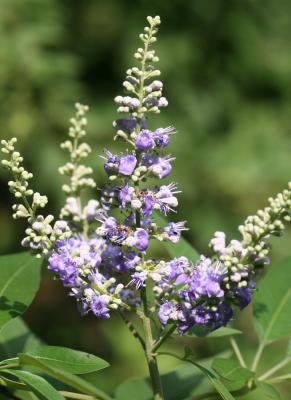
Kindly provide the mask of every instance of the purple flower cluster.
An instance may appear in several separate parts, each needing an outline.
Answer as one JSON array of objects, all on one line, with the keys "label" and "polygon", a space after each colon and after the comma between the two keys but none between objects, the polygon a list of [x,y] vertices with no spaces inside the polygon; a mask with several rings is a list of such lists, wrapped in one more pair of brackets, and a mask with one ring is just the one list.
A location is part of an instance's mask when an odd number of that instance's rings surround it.
[{"label": "purple flower cluster", "polygon": [[[161,226],[156,222],[155,211],[167,215],[178,206],[178,192],[176,183],[158,183],[170,175],[174,158],[165,152],[176,129],[172,126],[149,129],[146,118],[149,112],[159,113],[168,103],[162,93],[163,83],[153,78],[161,74],[152,64],[158,61],[154,51],[147,48],[154,42],[147,34],[140,36],[143,42],[150,41],[143,49],[139,48],[134,57],[141,62],[141,66],[129,69],[123,85],[127,91],[126,96],[115,96],[118,112],[127,114],[113,123],[117,139],[122,139],[127,145],[123,153],[113,154],[108,150],[104,150],[104,170],[108,176],[109,184],[100,191],[101,210],[96,200],[90,200],[85,207],[81,209],[80,200],[69,196],[60,216],[70,220],[74,225],[71,238],[57,243],[49,258],[49,269],[58,274],[64,285],[71,288],[71,294],[76,297],[82,312],[92,311],[98,318],[109,318],[111,310],[122,308],[131,309],[140,305],[140,298],[149,288],[153,288],[156,307],[161,325],[175,324],[180,334],[195,326],[213,330],[227,324],[232,317],[235,306],[241,309],[249,304],[255,285],[246,257],[246,251],[240,242],[234,240],[226,245],[224,232],[216,232],[210,243],[215,255],[212,259],[202,256],[195,265],[185,257],[175,258],[169,261],[155,260],[148,256],[150,240],[166,241],[175,244],[180,240],[182,231],[186,230],[184,222],[169,222]],[[148,18],[149,23],[158,25],[159,19]],[[152,187],[149,178],[156,178],[158,184]]]},{"label": "purple flower cluster", "polygon": [[121,209],[125,209],[128,207],[132,209],[140,209],[144,217],[150,217],[154,209],[160,211],[165,214],[174,209],[178,205],[178,201],[175,194],[180,193],[176,189],[177,187],[175,183],[172,183],[168,185],[162,185],[161,187],[152,189],[143,189],[136,193],[135,189],[127,183],[119,189],[119,193],[118,198],[120,202],[119,206]]},{"label": "purple flower cluster", "polygon": [[[227,270],[220,262],[201,256],[196,265],[192,265],[188,260],[183,257],[176,259],[166,264],[169,268],[162,280],[154,290],[160,295],[162,300],[160,304],[158,315],[161,323],[164,326],[169,323],[175,323],[181,335],[190,328],[194,326],[202,326],[210,331],[225,325],[229,322],[233,315],[233,308],[238,305],[241,309],[248,305],[251,299],[251,291],[254,287],[253,281],[246,287],[235,290],[231,292],[226,289],[224,284],[228,274]],[[171,287],[171,293],[170,300],[164,295]]]},{"label": "purple flower cluster", "polygon": [[[133,268],[137,261],[130,253],[121,257],[115,250],[115,249],[105,245],[104,239],[97,237],[87,240],[80,237],[77,238],[73,237],[62,241],[57,241],[54,250],[52,251],[48,260],[48,268],[56,274],[62,282],[65,287],[69,287],[71,290],[70,294],[77,299],[80,310],[82,314],[92,311],[96,317],[104,319],[109,318],[111,309],[116,309],[122,302],[121,298],[129,295],[130,291],[124,289],[123,284],[117,284],[115,278],[112,277],[112,270],[122,271],[128,268]],[[110,256],[110,263],[107,261]],[[106,265],[106,270],[103,266]]]},{"label": "purple flower cluster", "polygon": [[141,152],[154,149],[156,147],[161,148],[165,148],[169,143],[170,139],[170,135],[176,132],[175,127],[170,126],[166,128],[159,128],[154,131],[150,131],[146,129],[142,129],[136,138],[135,143],[137,149]]},{"label": "purple flower cluster", "polygon": [[104,241],[100,238],[92,239],[88,241],[78,238],[73,238],[73,237],[63,241],[57,241],[55,247],[48,260],[48,268],[58,274],[65,287],[75,287],[79,285],[86,270],[95,270],[100,265],[102,249],[104,245]]}]

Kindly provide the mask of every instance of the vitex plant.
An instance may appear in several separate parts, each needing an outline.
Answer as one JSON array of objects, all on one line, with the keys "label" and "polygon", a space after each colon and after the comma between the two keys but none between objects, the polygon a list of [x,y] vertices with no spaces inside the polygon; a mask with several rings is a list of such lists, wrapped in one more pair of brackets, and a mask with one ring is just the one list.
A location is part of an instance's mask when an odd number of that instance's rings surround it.
[{"label": "vitex plant", "polygon": [[[97,187],[92,169],[83,164],[91,149],[85,140],[88,107],[77,103],[75,116],[71,120],[68,139],[61,146],[69,154],[69,160],[59,171],[68,178],[63,187],[67,199],[58,217],[41,213],[48,199],[31,188],[29,182],[33,175],[23,167],[23,158],[15,148],[16,138],[2,141],[2,150],[6,157],[1,163],[13,175],[8,187],[17,200],[13,208],[13,218],[27,218],[28,224],[22,245],[37,257],[43,257],[45,263],[57,276],[75,299],[81,314],[93,313],[97,318],[108,319],[112,313],[118,313],[140,344],[147,360],[152,391],[148,390],[147,381],[135,381],[122,384],[113,395],[117,400],[152,399],[208,399],[220,397],[224,399],[245,398],[254,391],[261,398],[280,398],[278,392],[269,383],[291,378],[288,373],[278,376],[277,371],[290,363],[290,354],[269,370],[257,375],[260,358],[269,342],[291,335],[291,323],[287,313],[291,303],[291,264],[288,260],[274,267],[262,283],[255,300],[255,314],[260,342],[251,366],[249,368],[233,335],[239,332],[231,328],[224,328],[234,317],[235,310],[243,310],[251,301],[252,295],[257,289],[256,281],[264,267],[270,264],[270,237],[283,234],[285,222],[290,222],[291,198],[291,185],[269,201],[269,205],[248,218],[239,228],[242,239],[226,241],[224,232],[216,232],[210,242],[210,254],[199,256],[180,235],[186,228],[186,221],[168,223],[166,218],[178,205],[178,186],[176,182],[162,183],[170,175],[175,159],[168,151],[172,136],[177,133],[174,126],[154,126],[149,116],[159,113],[169,103],[164,96],[160,70],[156,66],[159,59],[153,48],[160,23],[160,17],[147,17],[148,24],[140,35],[141,45],[134,54],[136,65],[127,70],[123,86],[126,94],[115,97],[118,112],[123,116],[114,121],[115,138],[123,141],[125,145],[123,153],[115,154],[108,149],[103,151],[104,169],[108,177],[108,184],[98,192],[100,196],[84,203],[83,191]],[[109,399],[113,397],[91,387],[73,375],[103,368],[107,363],[87,354],[87,365],[83,353],[39,345],[33,350],[2,361],[0,385],[14,391],[14,397],[27,390],[42,398]],[[195,366],[191,383],[176,382],[170,373],[161,379],[157,359],[159,355],[165,355],[159,349],[169,337],[174,334],[187,335],[229,336],[235,358],[216,358],[211,365],[197,363],[192,353],[187,350],[183,356],[174,356]],[[18,367],[32,365],[81,392],[57,391],[41,377]],[[34,259],[26,255],[16,258],[10,270],[16,274],[23,270],[27,280],[33,280],[37,270]],[[150,241],[159,241],[166,244],[173,259],[155,259],[149,248]],[[7,276],[2,283],[4,295],[11,278],[7,265],[12,260],[11,256],[1,260]],[[196,367],[214,389],[201,389],[195,383],[197,376]],[[21,291],[23,280],[15,278],[16,287]],[[77,358],[86,364],[85,371],[77,366]],[[19,301],[17,290],[8,300]],[[153,321],[159,321],[159,329],[153,329]],[[70,368],[65,362],[70,359]]]}]

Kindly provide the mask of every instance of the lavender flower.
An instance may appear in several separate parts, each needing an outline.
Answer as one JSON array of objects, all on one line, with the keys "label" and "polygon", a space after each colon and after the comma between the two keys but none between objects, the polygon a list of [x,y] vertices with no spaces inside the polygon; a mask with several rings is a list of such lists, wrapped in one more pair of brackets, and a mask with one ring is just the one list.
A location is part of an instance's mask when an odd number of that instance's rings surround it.
[{"label": "lavender flower", "polygon": [[199,261],[195,266],[193,271],[189,277],[188,284],[188,291],[190,298],[196,299],[202,296],[210,297],[219,298],[224,296],[224,292],[221,287],[221,282],[226,273],[226,270],[221,263],[217,262],[213,263],[211,259],[201,256]]},{"label": "lavender flower", "polygon": [[186,221],[182,221],[176,223],[172,222],[167,225],[163,228],[163,231],[162,236],[163,240],[169,241],[175,244],[176,243],[180,240],[181,236],[181,232],[184,230],[187,230],[187,228],[185,228],[185,225]]},{"label": "lavender flower", "polygon": [[98,267],[101,262],[101,254],[104,244],[104,239],[93,239],[86,241],[76,238],[71,238],[62,242],[60,241],[56,242],[55,250],[52,252],[48,260],[48,268],[58,274],[65,287],[74,287],[79,285],[81,277],[87,274],[87,272]]},{"label": "lavender flower", "polygon": [[144,151],[152,149],[155,147],[155,142],[153,138],[152,132],[151,132],[147,130],[141,130],[141,131],[138,135],[135,142],[136,148],[140,151]]},{"label": "lavender flower", "polygon": [[143,287],[145,287],[145,282],[147,278],[147,274],[148,275],[146,271],[142,271],[140,272],[136,272],[133,274],[132,275],[132,282],[135,286],[137,290],[138,290]]},{"label": "lavender flower", "polygon": [[110,175],[118,173],[122,175],[129,176],[133,173],[134,170],[137,163],[137,159],[134,155],[128,154],[121,156],[114,155],[107,150],[106,152],[105,150],[106,157],[106,161],[104,165],[104,168],[107,174]]},{"label": "lavender flower", "polygon": [[95,295],[92,300],[91,307],[91,309],[94,315],[99,318],[104,319],[106,319],[110,317],[108,305],[110,301],[110,297],[108,295],[104,295],[98,296]]},{"label": "lavender flower", "polygon": [[120,158],[120,164],[119,162],[118,172],[123,175],[128,176],[132,174],[137,163],[137,160],[135,156],[133,155],[125,155]]}]

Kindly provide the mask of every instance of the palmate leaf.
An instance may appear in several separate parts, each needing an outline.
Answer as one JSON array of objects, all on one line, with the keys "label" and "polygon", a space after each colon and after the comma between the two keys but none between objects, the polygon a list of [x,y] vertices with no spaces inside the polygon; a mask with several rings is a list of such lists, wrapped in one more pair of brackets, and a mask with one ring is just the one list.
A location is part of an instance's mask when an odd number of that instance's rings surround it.
[{"label": "palmate leaf", "polygon": [[291,335],[291,320],[290,316],[291,302],[291,256],[279,262],[274,263],[266,275],[258,285],[258,290],[255,294],[254,299],[254,314],[257,332],[260,338],[265,344],[282,338]]},{"label": "palmate leaf", "polygon": [[29,356],[49,367],[56,368],[68,372],[72,374],[84,374],[94,372],[105,368],[110,365],[104,360],[91,354],[63,347],[51,346],[47,346],[43,345],[35,348],[27,353],[21,353],[18,355],[21,361],[21,362],[25,363],[27,356]]},{"label": "palmate leaf", "polygon": [[26,252],[10,255],[0,257],[0,328],[6,324],[10,320],[22,314],[31,303],[38,289],[40,280],[41,260],[35,258]]}]

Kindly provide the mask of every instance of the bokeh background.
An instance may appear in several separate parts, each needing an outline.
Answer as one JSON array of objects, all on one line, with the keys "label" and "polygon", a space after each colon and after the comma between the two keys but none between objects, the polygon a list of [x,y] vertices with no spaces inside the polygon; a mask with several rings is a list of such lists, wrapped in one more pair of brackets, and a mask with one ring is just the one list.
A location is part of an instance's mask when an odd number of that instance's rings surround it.
[{"label": "bokeh background", "polygon": [[[224,230],[230,238],[237,237],[237,227],[248,214],[265,205],[267,198],[282,189],[290,178],[291,120],[291,5],[290,1],[262,0],[101,0],[0,0],[0,138],[17,136],[20,150],[25,156],[26,165],[34,174],[34,188],[50,197],[48,212],[57,213],[64,201],[64,196],[59,189],[62,181],[56,169],[67,160],[58,145],[66,136],[69,119],[76,101],[90,105],[88,133],[88,140],[94,149],[89,162],[94,168],[97,182],[101,187],[106,179],[99,156],[104,146],[119,150],[119,145],[113,142],[112,121],[117,117],[113,97],[120,93],[125,71],[133,62],[132,54],[139,45],[137,37],[143,27],[146,16],[159,14],[163,22],[156,48],[161,60],[160,65],[169,107],[159,116],[153,117],[152,126],[175,125],[178,131],[172,141],[171,151],[177,158],[172,176],[183,192],[180,196],[179,220],[187,219],[189,230],[185,235],[200,252],[207,252],[208,241],[215,230]],[[33,331],[50,344],[65,345],[97,354],[113,362],[113,367],[101,374],[100,387],[113,388],[124,378],[142,376],[146,371],[138,346],[117,319],[99,323],[92,317],[81,318],[65,290],[44,269],[44,277],[39,294],[25,317]],[[12,220],[10,211],[13,203],[7,189],[7,173],[0,170],[0,254],[19,251],[25,225]],[[255,345],[255,339],[246,310],[236,322],[245,332],[246,352]],[[210,341],[194,343],[199,356],[207,356],[224,348],[224,343]],[[276,243],[273,252],[275,260],[290,254],[291,231]],[[162,364],[163,371],[169,369],[174,362],[167,359]]]}]

